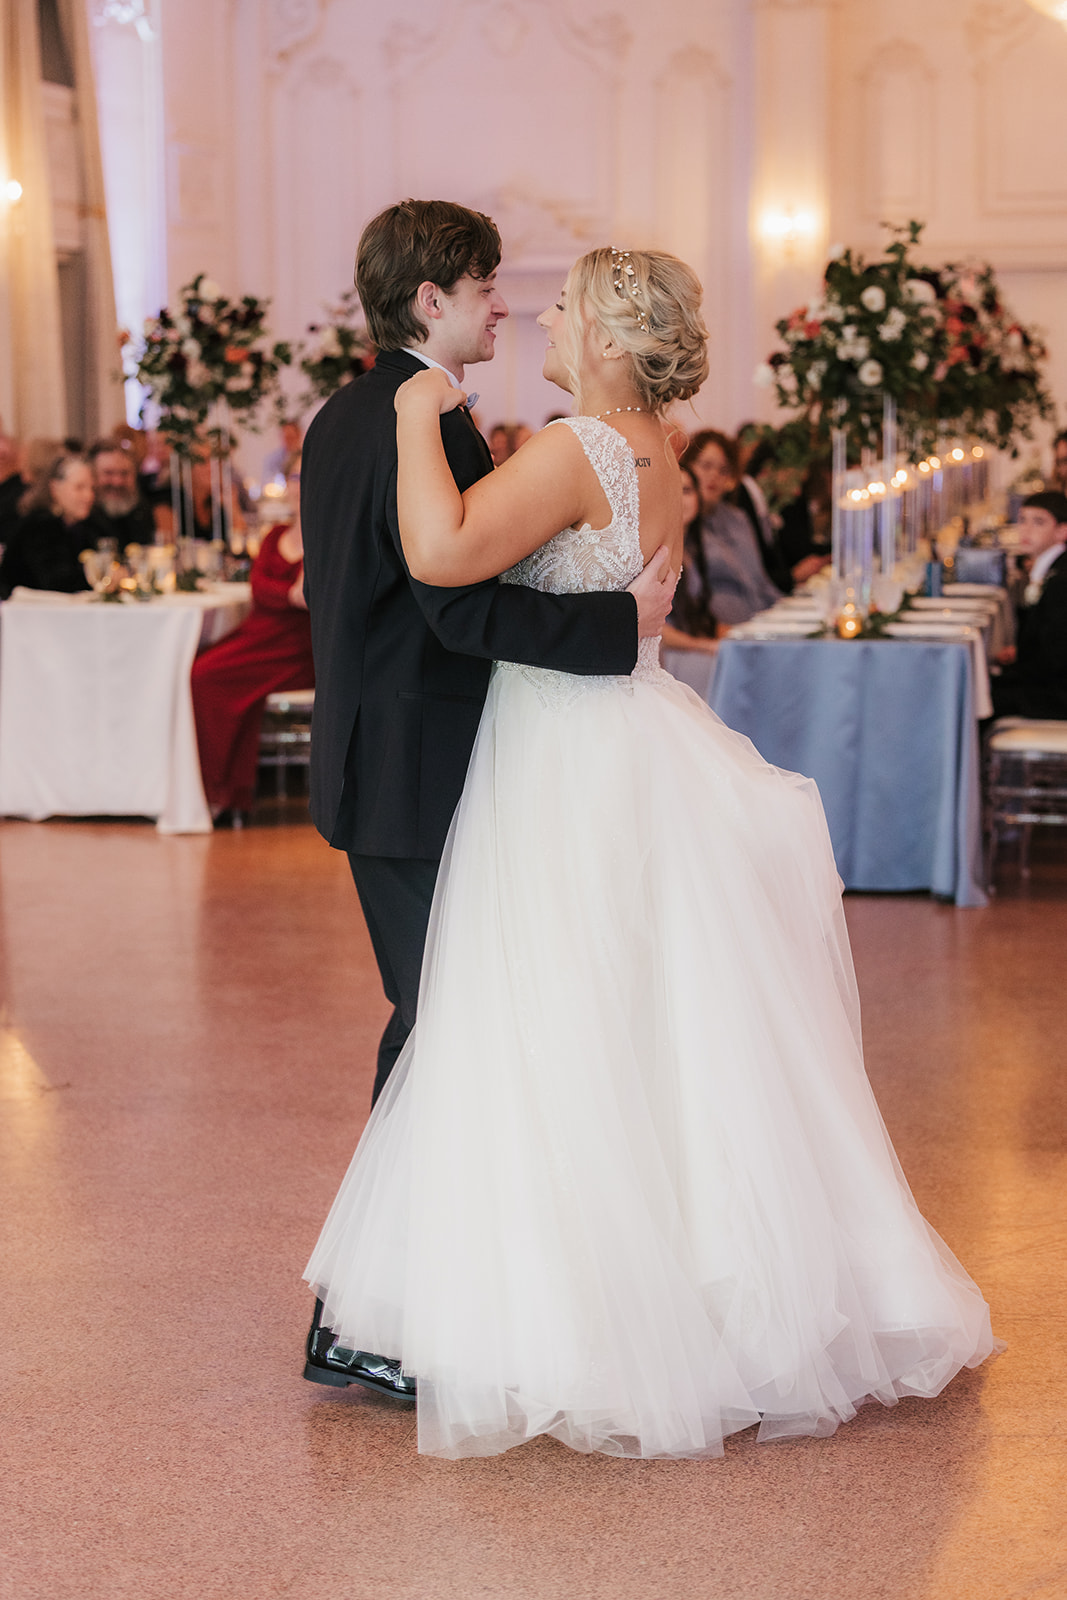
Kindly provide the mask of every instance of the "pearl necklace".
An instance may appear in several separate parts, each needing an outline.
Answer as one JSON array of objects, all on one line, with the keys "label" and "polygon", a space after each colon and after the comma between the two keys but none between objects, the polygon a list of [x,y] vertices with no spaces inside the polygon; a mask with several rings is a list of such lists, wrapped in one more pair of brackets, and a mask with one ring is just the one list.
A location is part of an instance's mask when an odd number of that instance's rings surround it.
[{"label": "pearl necklace", "polygon": [[639,413],[643,412],[643,407],[628,406],[613,409],[601,414],[594,414],[594,420],[604,420],[612,415],[632,412]]}]

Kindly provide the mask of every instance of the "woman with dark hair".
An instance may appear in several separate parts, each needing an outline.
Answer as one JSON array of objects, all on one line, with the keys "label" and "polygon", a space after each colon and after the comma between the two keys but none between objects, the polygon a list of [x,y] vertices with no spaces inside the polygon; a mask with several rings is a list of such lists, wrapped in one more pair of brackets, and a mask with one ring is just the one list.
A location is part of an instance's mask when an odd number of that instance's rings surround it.
[{"label": "woman with dark hair", "polygon": [[89,588],[79,556],[82,549],[95,548],[96,533],[87,520],[93,506],[94,494],[91,467],[83,455],[64,452],[55,456],[46,472],[20,504],[21,518],[0,562],[0,599],[7,599],[16,586],[62,592],[75,592]]},{"label": "woman with dark hair", "polygon": [[776,603],[783,594],[766,573],[755,532],[743,511],[727,502],[726,497],[735,486],[739,477],[735,442],[718,430],[702,430],[694,436],[682,458],[682,464],[693,469],[704,508],[701,527],[701,542],[709,583],[715,596],[718,621],[731,625],[742,623]]},{"label": "woman with dark hair", "polygon": [[664,648],[714,652],[717,647],[718,623],[713,610],[713,596],[701,539],[702,504],[696,478],[691,467],[680,468],[682,500],[683,541],[683,567],[675,594],[673,607],[662,634]]}]

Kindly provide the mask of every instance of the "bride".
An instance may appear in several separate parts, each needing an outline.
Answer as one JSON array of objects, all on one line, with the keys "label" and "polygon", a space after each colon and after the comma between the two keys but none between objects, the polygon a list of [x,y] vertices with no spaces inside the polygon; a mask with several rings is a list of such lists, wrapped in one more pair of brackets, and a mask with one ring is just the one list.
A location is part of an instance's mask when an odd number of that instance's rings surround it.
[{"label": "bride", "polygon": [[[976,1286],[916,1209],[862,1069],[858,1001],[831,847],[815,784],[773,767],[658,665],[658,641],[647,640],[631,677],[586,678],[498,663],[438,880],[422,975],[417,1025],[372,1115],[305,1272],[342,1344],[388,1355],[417,1379],[419,1451],[449,1457],[494,1454],[544,1432],[579,1450],[640,1457],[721,1455],[723,1436],[758,1423],[760,1438],[829,1434],[865,1400],[937,1395],[956,1373],[993,1352],[988,1310]],[[662,543],[682,565],[678,434],[663,418],[667,405],[695,394],[708,371],[698,281],[670,255],[602,248],[576,262],[560,302],[539,319],[549,338],[544,374],[574,396],[576,416],[551,424],[497,471],[460,497],[442,451],[439,416],[464,399],[438,370],[418,374],[397,392],[400,527],[412,576],[435,585],[466,585],[493,575],[555,593],[625,588]]]}]

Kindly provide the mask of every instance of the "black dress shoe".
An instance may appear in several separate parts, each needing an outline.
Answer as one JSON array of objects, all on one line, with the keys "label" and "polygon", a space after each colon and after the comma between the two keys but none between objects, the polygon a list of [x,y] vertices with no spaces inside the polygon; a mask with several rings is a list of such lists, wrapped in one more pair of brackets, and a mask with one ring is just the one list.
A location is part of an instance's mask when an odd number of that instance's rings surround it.
[{"label": "black dress shoe", "polygon": [[328,1386],[341,1387],[358,1384],[408,1404],[415,1403],[417,1396],[415,1379],[404,1375],[399,1362],[372,1353],[352,1350],[339,1345],[332,1330],[321,1327],[322,1301],[317,1299],[307,1342],[307,1358],[303,1374],[306,1380]]}]

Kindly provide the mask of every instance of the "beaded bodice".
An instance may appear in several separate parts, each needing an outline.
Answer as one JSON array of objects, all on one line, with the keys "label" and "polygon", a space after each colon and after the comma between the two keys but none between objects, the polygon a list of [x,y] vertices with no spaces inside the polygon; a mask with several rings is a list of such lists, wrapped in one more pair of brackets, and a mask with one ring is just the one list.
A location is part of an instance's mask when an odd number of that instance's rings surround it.
[{"label": "beaded bodice", "polygon": [[[503,574],[500,581],[556,594],[626,590],[645,565],[639,536],[639,493],[637,471],[631,446],[614,427],[589,415],[560,420],[548,426],[567,426],[575,433],[603,489],[612,514],[608,526],[597,530],[587,526],[566,529]],[[586,689],[627,683],[626,677],[582,677],[510,663],[498,663],[498,667],[522,673],[548,699],[570,698]],[[659,674],[659,639],[641,639],[634,677],[647,677]]]}]

